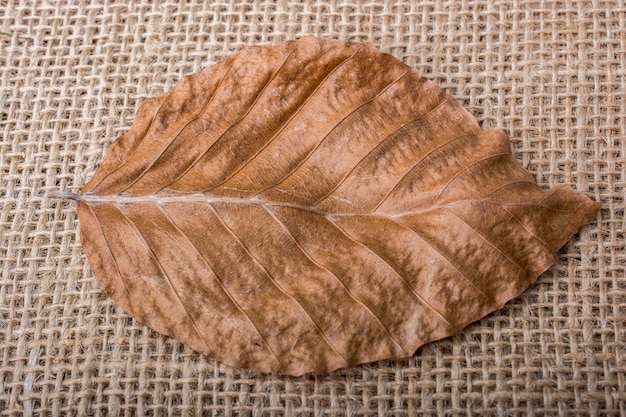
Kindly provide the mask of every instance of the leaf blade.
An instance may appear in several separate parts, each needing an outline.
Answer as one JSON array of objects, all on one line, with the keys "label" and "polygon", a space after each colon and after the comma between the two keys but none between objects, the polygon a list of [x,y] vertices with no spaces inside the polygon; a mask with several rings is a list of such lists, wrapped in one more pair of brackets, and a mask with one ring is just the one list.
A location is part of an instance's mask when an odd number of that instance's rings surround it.
[{"label": "leaf blade", "polygon": [[227,364],[295,375],[330,370],[376,360],[408,356],[422,344],[453,334],[518,295],[555,261],[554,253],[580,226],[591,221],[600,206],[563,186],[544,192],[511,156],[508,138],[502,132],[481,130],[474,118],[437,87],[400,62],[365,45],[307,38],[273,47],[245,49],[236,56],[181,82],[166,97],[146,102],[131,130],[111,146],[109,155],[78,198],[84,248],[102,288],[139,321]]}]

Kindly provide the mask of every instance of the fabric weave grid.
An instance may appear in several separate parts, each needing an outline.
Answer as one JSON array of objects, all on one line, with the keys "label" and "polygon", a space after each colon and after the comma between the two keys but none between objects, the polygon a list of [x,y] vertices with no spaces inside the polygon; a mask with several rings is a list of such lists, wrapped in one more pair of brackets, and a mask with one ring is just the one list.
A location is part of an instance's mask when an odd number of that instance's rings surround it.
[{"label": "fabric weave grid", "polygon": [[[244,1],[240,0],[175,2],[170,0],[117,2],[0,0],[0,416],[164,415],[440,416],[626,416],[626,249],[625,244],[626,154],[626,5],[621,1],[440,1]],[[82,252],[74,204],[49,199],[49,191],[77,191],[92,175],[113,140],[127,131],[141,102],[169,90],[180,78],[229,56],[246,45],[270,44],[307,35],[368,42],[406,62],[454,96],[487,128],[501,128],[509,134],[516,157],[545,188],[562,182],[604,204],[596,222],[585,228],[560,252],[557,264],[519,298],[453,337],[423,347],[410,359],[371,364],[323,375],[288,378],[229,369],[137,324],[100,292]]]}]

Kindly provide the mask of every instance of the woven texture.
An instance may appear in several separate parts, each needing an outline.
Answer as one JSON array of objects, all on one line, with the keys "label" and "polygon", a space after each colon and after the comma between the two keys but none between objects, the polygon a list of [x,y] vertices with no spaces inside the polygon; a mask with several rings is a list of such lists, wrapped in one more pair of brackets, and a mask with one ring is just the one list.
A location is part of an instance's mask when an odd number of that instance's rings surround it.
[{"label": "woven texture", "polygon": [[[622,1],[479,1],[373,2],[291,0],[250,2],[239,0],[209,2],[147,1],[116,2],[0,0],[0,382],[0,416],[166,416],[280,416],[416,416],[626,416],[626,252],[625,248],[626,150],[626,7]],[[82,252],[74,203],[48,199],[50,190],[77,191],[90,178],[113,140],[128,130],[140,103],[171,88],[184,75],[198,71],[250,44],[270,44],[307,35],[369,42],[414,67],[459,100],[486,127],[506,130],[516,157],[545,188],[562,182],[604,204],[600,215],[560,251],[558,262],[519,298],[454,337],[424,346],[410,359],[375,363],[332,373],[291,378],[230,369],[136,323],[100,292]]]}]

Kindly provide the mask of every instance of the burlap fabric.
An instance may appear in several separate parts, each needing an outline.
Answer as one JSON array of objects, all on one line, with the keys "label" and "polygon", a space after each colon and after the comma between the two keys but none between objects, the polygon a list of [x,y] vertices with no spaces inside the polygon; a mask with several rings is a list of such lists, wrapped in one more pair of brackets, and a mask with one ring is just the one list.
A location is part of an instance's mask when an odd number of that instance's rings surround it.
[{"label": "burlap fabric", "polygon": [[[117,2],[0,0],[0,353],[0,416],[106,416],[178,415],[435,416],[626,416],[626,296],[624,223],[626,192],[626,7],[622,1],[439,1],[258,1],[228,0],[212,2],[146,1]],[[515,156],[545,188],[562,182],[603,203],[602,213],[561,251],[557,264],[523,295],[455,337],[427,345],[409,359],[374,363],[333,373],[290,378],[240,371],[200,356],[180,344],[137,324],[100,292],[82,252],[74,203],[49,199],[52,190],[77,191],[93,173],[113,140],[127,130],[139,105],[148,97],[162,94],[184,75],[195,72],[250,44],[270,44],[307,35],[370,42],[412,66],[457,98],[486,128],[499,127],[510,134]]]}]

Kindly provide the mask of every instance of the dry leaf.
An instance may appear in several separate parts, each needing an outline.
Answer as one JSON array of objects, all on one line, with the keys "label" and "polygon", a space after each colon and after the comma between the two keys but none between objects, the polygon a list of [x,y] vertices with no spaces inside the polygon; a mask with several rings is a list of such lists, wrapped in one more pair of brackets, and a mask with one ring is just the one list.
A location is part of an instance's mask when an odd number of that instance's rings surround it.
[{"label": "dry leaf", "polygon": [[518,295],[555,262],[555,252],[583,225],[593,220],[599,205],[563,185],[543,192],[512,157],[507,137],[499,131],[482,131],[474,118],[434,84],[394,58],[362,44],[308,38],[271,47],[252,47],[180,82],[170,93],[144,103],[130,131],[111,146],[108,155],[89,183],[83,187],[78,206],[84,250],[103,290],[140,322],[230,366],[296,375],[313,371],[321,372],[382,359],[411,356],[423,343],[449,336]]}]

